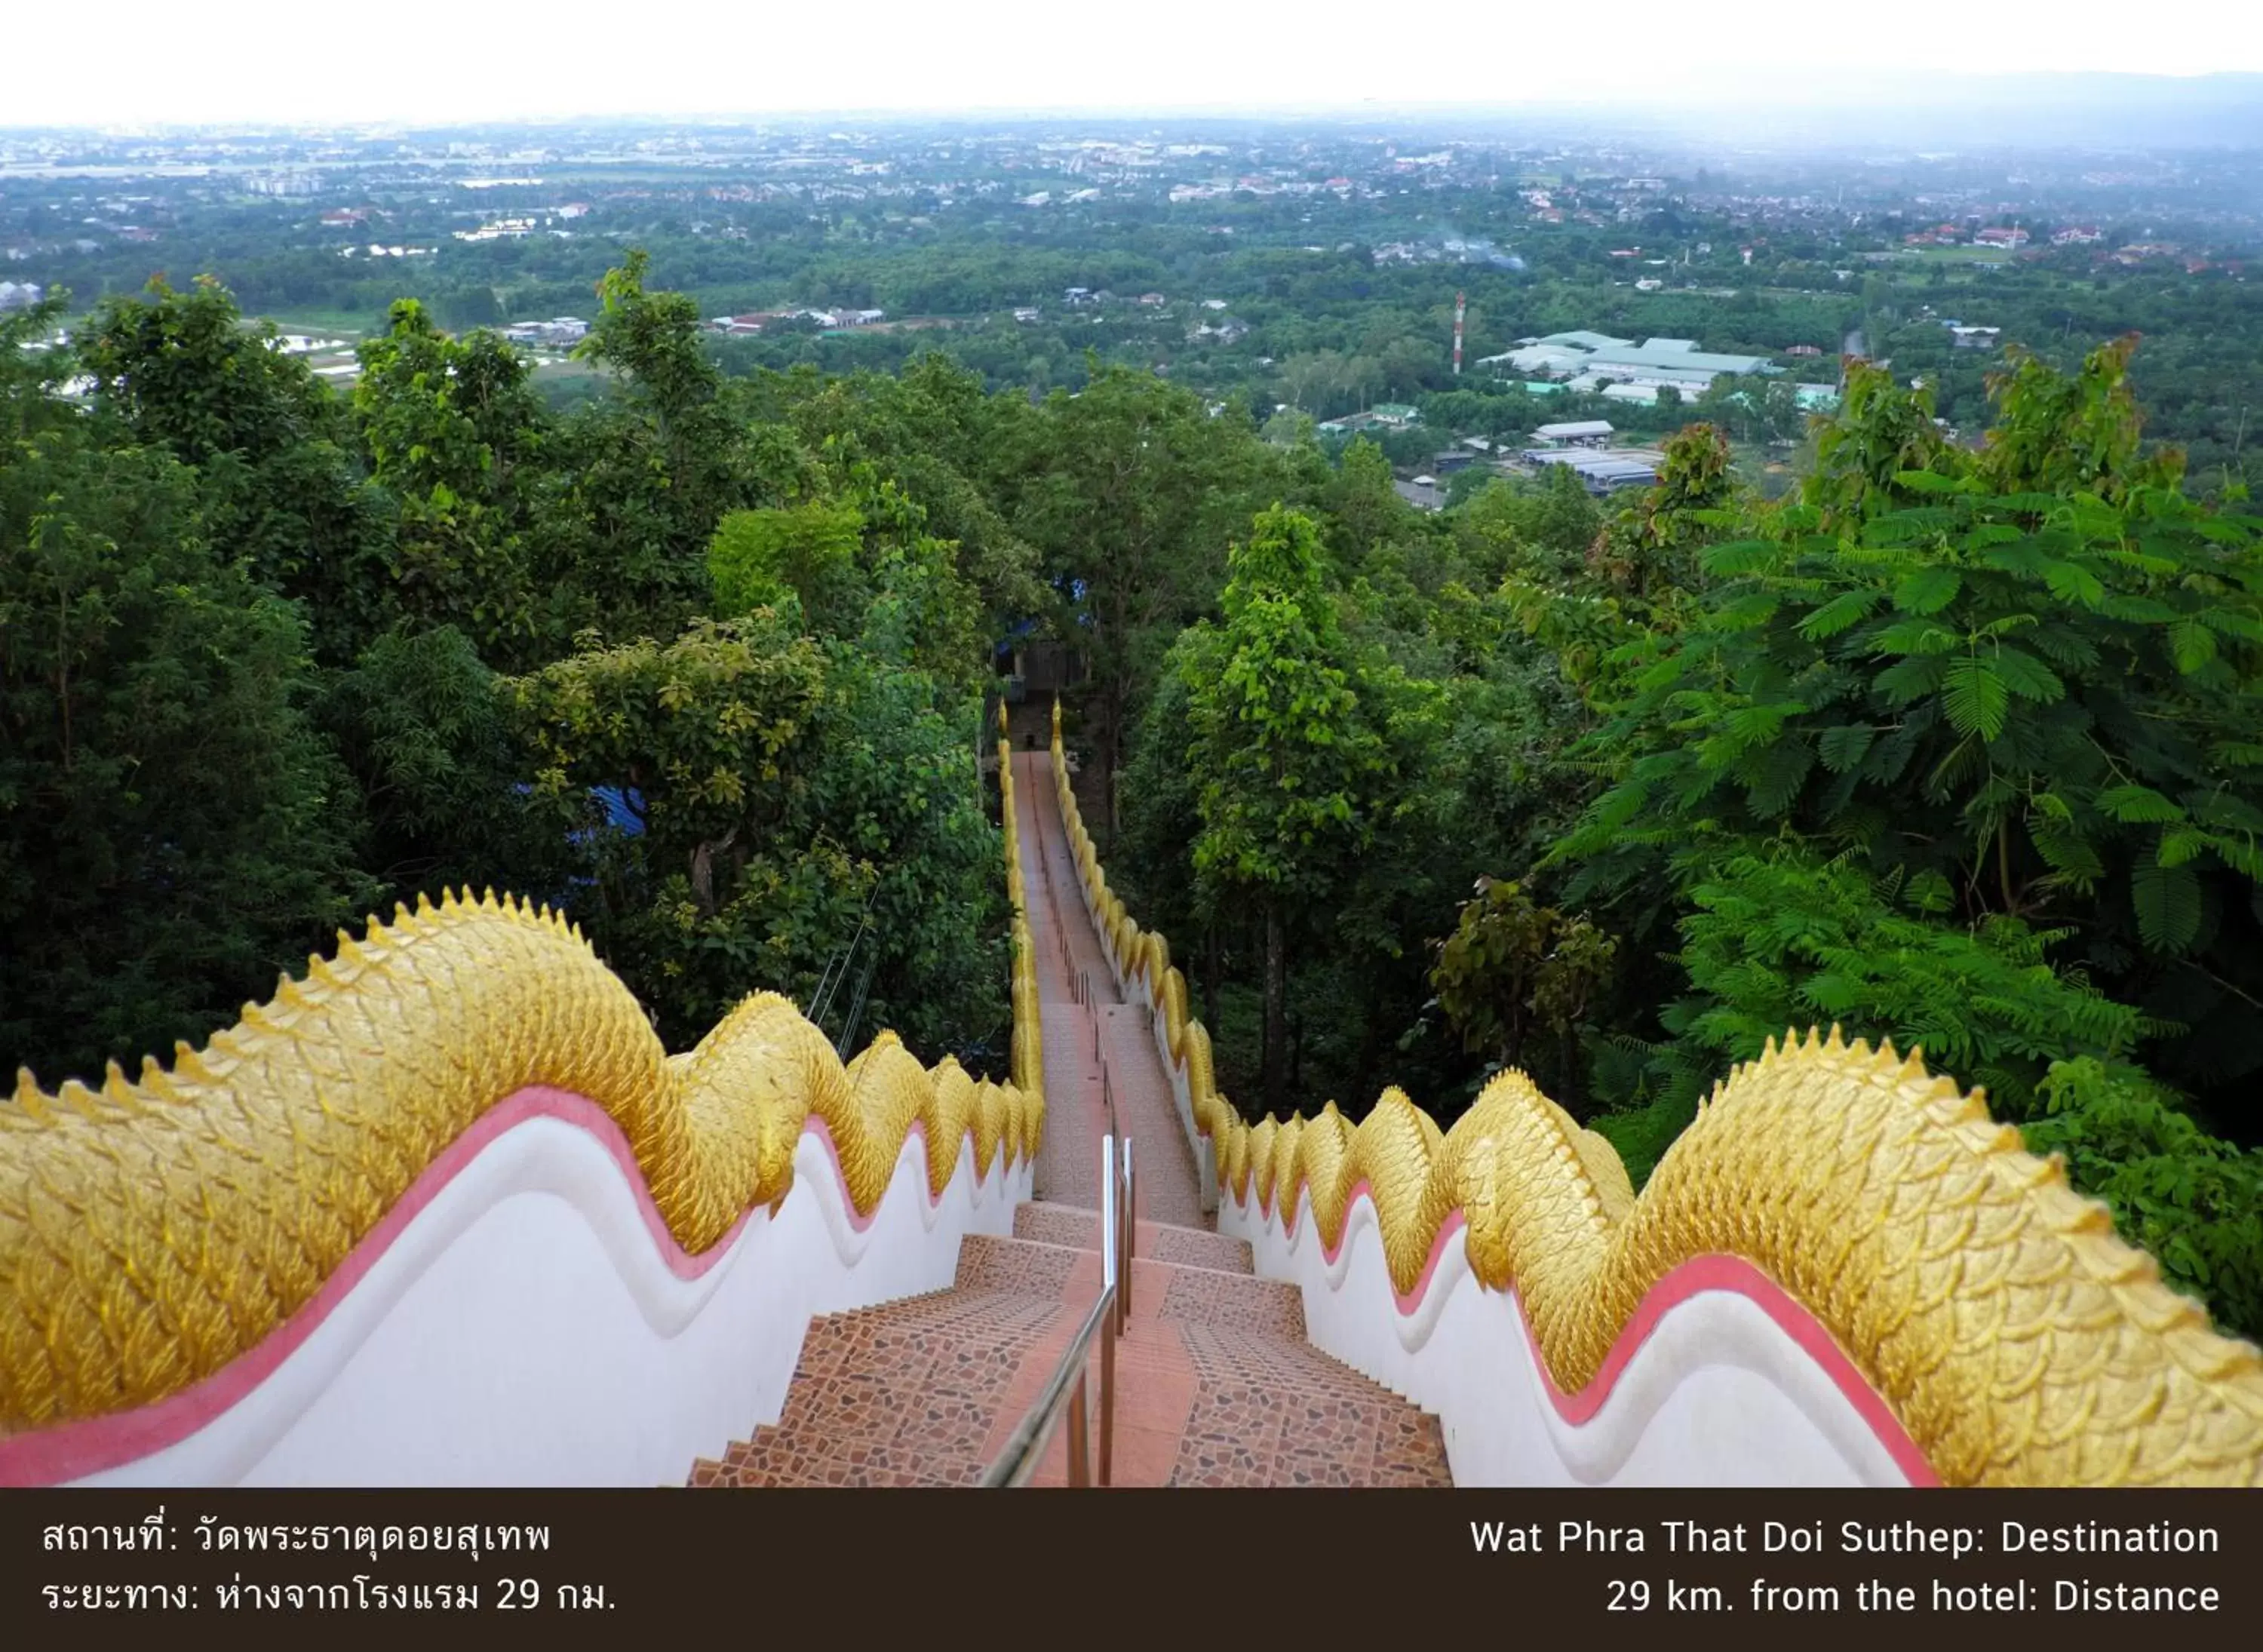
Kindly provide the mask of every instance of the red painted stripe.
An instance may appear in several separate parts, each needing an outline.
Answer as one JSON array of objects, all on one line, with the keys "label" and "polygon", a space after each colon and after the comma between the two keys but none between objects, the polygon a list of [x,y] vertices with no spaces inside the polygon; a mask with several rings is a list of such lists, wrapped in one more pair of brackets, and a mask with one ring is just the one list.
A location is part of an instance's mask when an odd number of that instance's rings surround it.
[{"label": "red painted stripe", "polygon": [[[252,1395],[329,1317],[417,1216],[489,1146],[514,1127],[545,1117],[580,1127],[606,1148],[627,1183],[659,1257],[678,1279],[696,1280],[727,1254],[755,1214],[743,1211],[727,1234],[705,1253],[685,1252],[666,1224],[623,1131],[602,1107],[577,1094],[539,1085],[524,1087],[493,1106],[442,1153],[339,1266],[314,1297],[262,1341],[218,1372],[168,1398],[132,1410],[80,1420],[0,1440],[0,1487],[56,1485],[135,1461],[185,1439]],[[878,1212],[859,1216],[849,1194],[837,1147],[822,1119],[811,1115],[803,1129],[823,1147],[842,1206],[857,1232],[868,1230]],[[919,1185],[930,1212],[937,1206],[922,1176]],[[992,1169],[1001,1171],[1009,1161],[1002,1144]],[[925,1141],[922,1123],[915,1119],[912,1131]]]},{"label": "red painted stripe", "polygon": [[[1706,1293],[1732,1293],[1752,1301],[1828,1376],[1912,1486],[1936,1487],[1942,1483],[1891,1409],[1824,1325],[1763,1270],[1745,1258],[1721,1253],[1689,1257],[1649,1289],[1593,1379],[1575,1394],[1559,1389],[1544,1359],[1522,1296],[1510,1290],[1529,1356],[1558,1415],[1570,1425],[1584,1425],[1601,1411],[1630,1362],[1669,1313],[1692,1298]],[[1457,1208],[1442,1225],[1414,1287],[1406,1293],[1392,1290],[1399,1315],[1410,1318],[1421,1306],[1449,1243],[1465,1230],[1464,1214]],[[1333,1269],[1350,1235],[1350,1206],[1363,1198],[1373,1210],[1372,1189],[1363,1177],[1352,1191],[1338,1245],[1332,1250],[1322,1242],[1323,1259]],[[1299,1216],[1311,1211],[1308,1186],[1299,1184]]]}]

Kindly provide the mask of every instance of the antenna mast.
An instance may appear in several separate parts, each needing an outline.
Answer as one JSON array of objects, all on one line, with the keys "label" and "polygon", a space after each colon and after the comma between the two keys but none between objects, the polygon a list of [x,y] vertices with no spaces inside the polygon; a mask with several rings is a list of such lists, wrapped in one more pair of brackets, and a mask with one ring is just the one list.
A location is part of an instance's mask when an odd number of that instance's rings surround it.
[{"label": "antenna mast", "polygon": [[1453,375],[1457,378],[1461,375],[1464,349],[1464,333],[1465,312],[1465,292],[1457,292],[1455,316],[1453,347]]}]

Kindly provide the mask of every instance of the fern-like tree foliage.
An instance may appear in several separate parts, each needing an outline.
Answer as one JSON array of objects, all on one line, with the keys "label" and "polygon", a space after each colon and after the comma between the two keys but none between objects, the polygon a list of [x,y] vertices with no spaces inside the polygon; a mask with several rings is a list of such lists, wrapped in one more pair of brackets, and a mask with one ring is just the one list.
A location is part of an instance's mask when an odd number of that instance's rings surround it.
[{"label": "fern-like tree foliage", "polygon": [[[1570,873],[1564,898],[1675,911],[1688,991],[1623,1069],[1670,1119],[1685,1115],[1702,1086],[1788,1028],[1821,1022],[1921,1047],[1937,1068],[1989,1088],[1999,1113],[2024,1121],[2147,1235],[2171,1269],[2238,1324],[2263,1325],[2263,1263],[2232,1264],[2256,1220],[2257,1161],[2219,1138],[2254,1139],[2252,1089],[2263,1056],[2263,518],[2195,504],[2179,489],[2179,458],[2143,448],[2123,342],[2098,350],[2071,376],[2021,359],[1994,381],[1998,423],[1977,452],[1942,440],[1924,396],[1855,363],[1842,420],[1822,434],[1816,473],[1795,502],[1681,512],[1700,531],[1688,607],[1624,630],[1589,693],[1606,718],[1588,744],[1615,780],[1551,858]],[[1541,605],[1540,623],[1565,623],[1563,597]],[[2100,1145],[2140,1137],[2136,1159]]]}]

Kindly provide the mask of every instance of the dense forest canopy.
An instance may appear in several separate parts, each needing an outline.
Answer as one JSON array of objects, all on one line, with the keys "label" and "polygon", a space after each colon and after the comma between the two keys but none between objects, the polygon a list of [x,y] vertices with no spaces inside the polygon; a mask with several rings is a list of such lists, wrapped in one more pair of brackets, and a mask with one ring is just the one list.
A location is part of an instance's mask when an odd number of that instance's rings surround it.
[{"label": "dense forest canopy", "polygon": [[1141,919],[1179,938],[1225,1090],[1249,1114],[1334,1100],[1356,1116],[1392,1083],[1450,1120],[1494,1071],[1522,1067],[1646,1175],[1714,1080],[1793,1025],[1915,1044],[2073,1171],[2228,1326],[2263,1329],[2263,524],[2236,481],[2202,492],[2143,421],[2130,344],[2001,364],[1949,438],[1934,385],[1852,360],[1841,412],[1810,423],[1798,485],[1768,497],[1738,470],[1731,433],[1686,409],[1656,488],[1599,503],[1576,483],[1487,477],[1436,513],[1402,502],[1387,453],[1363,439],[1341,450],[1096,352],[1043,395],[928,352],[888,373],[718,366],[694,304],[633,255],[605,271],[582,362],[599,393],[553,407],[517,350],[414,299],[390,303],[350,395],[324,384],[214,280],[107,299],[65,348],[33,350],[65,311],[57,295],[0,323],[0,1052],[54,1083],[205,1038],[360,913],[470,883],[551,901],[577,918],[679,1048],[752,990],[811,996],[845,960],[871,973],[825,1024],[843,1041],[891,1025],[923,1053],[999,1071],[1009,1025],[994,792],[978,770],[998,641],[1031,629],[1073,643],[1091,672],[1066,708],[1110,873]]}]

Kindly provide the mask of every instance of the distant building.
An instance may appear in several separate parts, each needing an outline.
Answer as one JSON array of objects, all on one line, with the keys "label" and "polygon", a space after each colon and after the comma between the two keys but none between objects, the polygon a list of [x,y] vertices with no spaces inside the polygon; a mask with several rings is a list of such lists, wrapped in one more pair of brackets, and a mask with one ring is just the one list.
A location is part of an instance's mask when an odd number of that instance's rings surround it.
[{"label": "distant building", "polygon": [[305,198],[318,194],[323,186],[321,174],[307,170],[286,169],[251,176],[245,179],[244,187],[252,193],[286,198]]},{"label": "distant building", "polygon": [[1168,301],[1164,294],[1152,292],[1141,295],[1138,301],[1140,305],[1147,307],[1160,307]]},{"label": "distant building", "polygon": [[1535,431],[1535,438],[1552,449],[1573,447],[1600,448],[1614,435],[1614,427],[1605,420],[1556,423],[1540,425]]},{"label": "distant building", "polygon": [[1420,422],[1419,409],[1410,405],[1385,403],[1377,405],[1370,410],[1375,422],[1394,428],[1406,428]]},{"label": "distant building", "polygon": [[1979,230],[1973,237],[1973,244],[1983,246],[2014,248],[2027,244],[2029,239],[2028,232],[2019,228],[1988,228]]},{"label": "distant building", "polygon": [[1606,383],[1629,384],[1652,391],[1670,386],[1688,395],[1702,394],[1721,377],[1779,372],[1767,357],[1708,352],[1697,350],[1695,340],[1654,337],[1642,344],[1590,332],[1574,331],[1522,341],[1516,350],[1482,360],[1479,365],[1508,368],[1524,375],[1542,373],[1574,381],[1574,388],[1593,390]]},{"label": "distant building", "polygon": [[1831,385],[1801,383],[1794,387],[1798,406],[1802,411],[1828,412],[1836,409],[1841,401],[1838,388]]},{"label": "distant building", "polygon": [[1662,289],[1664,283],[1661,279],[1654,278],[1645,278],[1637,280],[1635,284],[1636,290],[1642,292],[1654,292]]},{"label": "distant building", "polygon": [[559,317],[549,321],[517,323],[503,330],[503,337],[516,343],[558,347],[568,346],[582,340],[589,332],[589,323],[578,318]]},{"label": "distant building", "polygon": [[1040,319],[1040,313],[1038,308],[1025,307],[1016,308],[1012,313],[1013,319],[1017,322],[1024,323],[1034,322]]},{"label": "distant building", "polygon": [[1525,450],[1524,458],[1535,466],[1561,466],[1573,471],[1593,495],[1602,496],[1630,488],[1653,486],[1659,479],[1655,466],[1645,460],[1615,454],[1540,448]]},{"label": "distant building", "polygon": [[0,311],[30,308],[40,301],[44,288],[34,283],[0,282]]},{"label": "distant building", "polygon": [[2064,227],[2053,234],[2050,239],[2053,245],[2088,244],[2101,242],[2104,238],[2101,231],[2095,227],[2085,225]]},{"label": "distant building", "polygon": [[2000,337],[2000,329],[1992,327],[1970,326],[1951,323],[1948,328],[1954,347],[1963,349],[1994,349]]},{"label": "distant building", "polygon": [[1394,482],[1393,489],[1399,497],[1418,510],[1435,511],[1442,509],[1444,502],[1442,491],[1436,477],[1426,475],[1406,481]]},{"label": "distant building", "polygon": [[1783,353],[1795,357],[1819,357],[1823,352],[1819,347],[1810,344],[1797,344],[1786,348]]}]

